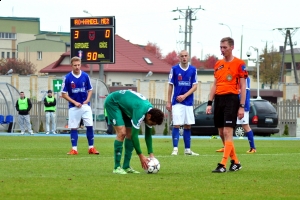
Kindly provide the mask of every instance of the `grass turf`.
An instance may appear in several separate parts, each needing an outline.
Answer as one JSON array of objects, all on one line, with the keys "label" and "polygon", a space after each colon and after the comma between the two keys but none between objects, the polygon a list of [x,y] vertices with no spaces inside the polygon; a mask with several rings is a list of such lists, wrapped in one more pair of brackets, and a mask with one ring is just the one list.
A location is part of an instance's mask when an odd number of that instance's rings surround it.
[{"label": "grass turf", "polygon": [[[249,146],[247,140],[234,140],[236,151],[243,167],[241,171],[216,174],[210,173],[221,160],[222,154],[214,151],[222,146],[221,140],[192,138],[192,150],[201,156],[188,157],[183,155],[183,140],[179,140],[179,156],[171,156],[172,145],[171,138],[153,138],[155,154],[161,164],[161,171],[157,174],[147,174],[141,169],[139,160],[134,151],[131,164],[134,169],[139,170],[142,174],[134,174],[120,175],[112,174],[113,166],[113,144],[114,138],[104,137],[95,137],[95,147],[100,151],[100,155],[88,155],[87,150],[87,142],[85,137],[79,137],[78,146],[79,155],[73,156],[65,155],[70,149],[69,136],[58,137],[33,135],[35,136],[0,136],[0,195],[1,199],[93,199],[232,199],[299,199],[300,194],[299,189],[300,178],[299,167],[299,158],[300,154],[299,147],[300,141],[278,140],[256,140],[257,154],[245,154]],[[143,138],[140,138],[142,149],[146,153],[146,147]]]}]

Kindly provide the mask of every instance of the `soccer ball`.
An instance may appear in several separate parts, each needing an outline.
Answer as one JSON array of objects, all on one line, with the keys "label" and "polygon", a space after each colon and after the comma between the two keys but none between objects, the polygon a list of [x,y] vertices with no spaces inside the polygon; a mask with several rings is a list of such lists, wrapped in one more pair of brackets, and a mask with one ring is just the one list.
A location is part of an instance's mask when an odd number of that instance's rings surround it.
[{"label": "soccer ball", "polygon": [[146,173],[150,174],[154,174],[158,173],[160,169],[160,165],[159,161],[155,158],[148,158],[149,162],[148,163],[148,169],[144,171],[146,171]]}]

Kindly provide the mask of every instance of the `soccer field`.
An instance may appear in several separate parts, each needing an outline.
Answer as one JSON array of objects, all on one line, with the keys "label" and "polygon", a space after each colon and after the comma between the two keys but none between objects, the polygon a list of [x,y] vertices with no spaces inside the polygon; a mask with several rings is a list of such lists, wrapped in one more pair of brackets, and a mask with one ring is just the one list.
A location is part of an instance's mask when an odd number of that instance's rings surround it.
[{"label": "soccer field", "polygon": [[[133,154],[131,165],[135,170],[140,170],[141,174],[135,174],[117,175],[112,173],[113,167],[113,146],[114,136],[95,135],[95,146],[101,155],[88,155],[87,150],[87,142],[85,135],[81,134],[78,143],[79,154],[75,156],[65,155],[71,148],[69,135],[51,135],[37,134],[33,136],[27,135],[23,136],[16,134],[0,134],[0,199],[24,199],[28,200],[37,199],[77,199],[119,199],[218,199],[300,199],[300,193],[299,189],[300,183],[300,139],[292,138],[255,138],[257,154],[245,154],[249,147],[247,139],[234,139],[235,147],[243,168],[239,171],[216,174],[210,173],[221,160],[222,154],[214,151],[222,146],[221,140],[197,137],[192,137],[192,150],[201,156],[188,157],[183,155],[183,141],[180,139],[178,156],[171,156],[172,146],[171,136],[165,137],[153,136],[153,145],[156,158],[160,161],[161,169],[158,174],[146,174],[141,168],[139,160],[135,152]],[[146,153],[146,146],[142,135],[140,138],[142,150]]]}]

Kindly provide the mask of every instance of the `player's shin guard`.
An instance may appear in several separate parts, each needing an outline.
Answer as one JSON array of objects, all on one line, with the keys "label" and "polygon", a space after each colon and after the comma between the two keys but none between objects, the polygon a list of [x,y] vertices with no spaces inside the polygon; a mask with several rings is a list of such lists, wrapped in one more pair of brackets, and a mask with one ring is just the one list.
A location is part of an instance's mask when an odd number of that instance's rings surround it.
[{"label": "player's shin guard", "polygon": [[184,129],[183,137],[185,146],[185,149],[190,149],[191,139],[191,129]]},{"label": "player's shin guard", "polygon": [[132,152],[134,148],[132,141],[132,140],[125,138],[125,145],[124,143],[125,149],[125,153],[123,165],[123,169],[126,169],[130,167],[130,162],[132,154]]},{"label": "player's shin guard", "polygon": [[89,146],[93,146],[94,144],[94,135],[93,126],[86,126],[87,130],[86,132],[86,136],[88,141]]},{"label": "player's shin guard", "polygon": [[114,155],[115,165],[114,169],[116,169],[116,168],[121,166],[120,162],[121,162],[122,153],[123,147],[123,142],[116,140],[115,139],[114,146]]},{"label": "player's shin guard", "polygon": [[70,134],[71,141],[72,147],[76,147],[77,146],[78,138],[78,133],[77,129],[71,129]]},{"label": "player's shin guard", "polygon": [[173,147],[178,147],[179,137],[179,128],[173,128],[172,133],[172,135]]}]

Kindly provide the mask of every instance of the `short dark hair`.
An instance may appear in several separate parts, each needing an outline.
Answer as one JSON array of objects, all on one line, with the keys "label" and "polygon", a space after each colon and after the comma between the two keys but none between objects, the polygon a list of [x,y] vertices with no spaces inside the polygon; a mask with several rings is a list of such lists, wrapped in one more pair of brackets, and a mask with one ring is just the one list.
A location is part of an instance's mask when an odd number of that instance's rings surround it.
[{"label": "short dark hair", "polygon": [[230,46],[234,46],[234,40],[230,37],[224,37],[226,38],[222,38],[220,42],[226,42],[227,41]]},{"label": "short dark hair", "polygon": [[25,92],[21,91],[20,94],[24,93]]},{"label": "short dark hair", "polygon": [[161,125],[163,121],[164,117],[164,113],[159,109],[155,108],[153,108],[147,113],[150,114],[151,114],[151,118],[150,119],[151,121],[156,123],[157,125]]}]

